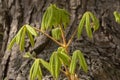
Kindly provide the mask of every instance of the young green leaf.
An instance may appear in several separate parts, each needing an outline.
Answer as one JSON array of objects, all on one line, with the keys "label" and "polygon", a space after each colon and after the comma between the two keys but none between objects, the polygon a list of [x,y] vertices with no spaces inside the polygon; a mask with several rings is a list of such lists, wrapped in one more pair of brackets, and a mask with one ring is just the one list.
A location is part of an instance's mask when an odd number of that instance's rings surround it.
[{"label": "young green leaf", "polygon": [[92,18],[93,24],[92,26],[95,32],[99,27],[99,20],[92,14],[94,13],[89,12],[90,17]]},{"label": "young green leaf", "polygon": [[65,29],[70,22],[70,16],[69,18],[70,14],[63,9],[61,9],[61,18],[62,16],[61,20],[64,26]]},{"label": "young green leaf", "polygon": [[77,33],[79,39],[81,36],[84,25],[86,18],[84,14],[79,24],[78,29],[78,35]]},{"label": "young green leaf", "polygon": [[25,42],[25,36],[26,28],[24,26],[23,31],[23,32],[21,36],[20,45],[20,50],[23,51],[24,50]]},{"label": "young green leaf", "polygon": [[54,63],[55,67],[55,77],[58,78],[60,72],[61,64],[60,60],[59,59],[58,54],[55,54],[55,58],[54,56],[55,60],[55,65]]},{"label": "young green leaf", "polygon": [[54,77],[57,79],[58,78],[61,66],[62,66],[58,56],[57,52],[53,52],[50,58],[50,65],[51,73],[53,76]]},{"label": "young green leaf", "polygon": [[65,48],[59,47],[57,51],[59,57],[61,62],[62,63],[68,66],[70,65],[71,58],[67,55],[64,49]]},{"label": "young green leaf", "polygon": [[46,30],[46,28],[45,25],[46,27],[45,23],[47,19],[47,14],[48,10],[47,9],[43,16],[41,26],[41,30]]},{"label": "young green leaf", "polygon": [[35,60],[30,70],[30,80],[35,80],[37,78],[40,80],[41,80],[42,76],[42,73],[39,62],[41,61],[39,59],[35,59]]},{"label": "young green leaf", "polygon": [[54,52],[53,52],[50,58],[50,65],[51,73],[55,78],[55,62],[54,58],[56,53]]},{"label": "young green leaf", "polygon": [[57,27],[61,24],[64,24],[62,25],[67,26],[70,21],[69,16],[71,16],[67,14],[69,13],[63,9],[61,9],[57,7],[55,6],[57,5],[50,5],[45,12],[45,14],[44,14],[42,19],[42,23],[41,27],[42,25],[41,29],[47,30],[48,28],[52,28],[52,27],[56,28]]},{"label": "young green leaf", "polygon": [[52,38],[53,36],[56,40],[60,40],[61,38],[61,32],[60,28],[54,28],[56,29],[52,29]]},{"label": "young green leaf", "polygon": [[89,38],[92,38],[92,31],[90,25],[90,17],[88,12],[86,12],[85,16],[86,14],[86,31]]},{"label": "young green leaf", "polygon": [[80,50],[76,50],[76,52],[78,55],[79,61],[82,68],[86,73],[88,70],[87,64],[82,52]]},{"label": "young green leaf", "polygon": [[117,11],[113,11],[115,12],[113,13],[115,17],[116,22],[120,23],[120,13],[117,12]]},{"label": "young green leaf", "polygon": [[27,29],[32,35],[37,36],[37,33],[34,28],[33,28],[29,25],[25,25]]},{"label": "young green leaf", "polygon": [[40,65],[39,65],[38,69],[38,73],[37,74],[38,80],[42,80],[42,71]]},{"label": "young green leaf", "polygon": [[73,73],[74,75],[76,66],[77,60],[77,53],[75,52],[73,52],[73,54],[70,66],[69,71],[72,75]]},{"label": "young green leaf", "polygon": [[40,59],[40,63],[49,71],[50,71],[50,64],[42,59]]},{"label": "young green leaf", "polygon": [[36,78],[38,74],[39,70],[38,71],[39,65],[39,59],[35,59],[35,62],[33,74],[34,78]]},{"label": "young green leaf", "polygon": [[10,50],[16,41],[16,35],[11,41],[8,46],[7,49]]},{"label": "young green leaf", "polygon": [[21,39],[22,31],[23,33],[24,25],[19,31],[16,36],[16,43],[19,44]]},{"label": "young green leaf", "polygon": [[36,63],[34,60],[34,64],[33,62],[32,66],[30,70],[30,75],[29,73],[30,80],[34,80],[34,74],[33,76],[34,68],[34,67]]},{"label": "young green leaf", "polygon": [[32,35],[28,30],[27,32],[28,36],[30,40],[30,42],[32,46],[33,48],[34,46],[34,40]]},{"label": "young green leaf", "polygon": [[49,18],[48,17],[47,27],[48,25],[47,30],[49,26],[50,26],[50,27],[54,25],[52,25],[53,15],[54,17],[53,11],[53,7],[54,6],[50,5],[51,7],[48,8]]}]

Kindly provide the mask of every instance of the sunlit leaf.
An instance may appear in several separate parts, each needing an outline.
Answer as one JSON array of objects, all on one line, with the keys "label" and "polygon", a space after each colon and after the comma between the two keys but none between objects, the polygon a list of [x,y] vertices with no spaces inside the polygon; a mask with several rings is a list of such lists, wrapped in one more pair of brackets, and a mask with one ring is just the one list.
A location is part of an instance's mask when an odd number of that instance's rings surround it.
[{"label": "sunlit leaf", "polygon": [[42,80],[42,71],[40,66],[39,64],[37,76],[38,80]]},{"label": "sunlit leaf", "polygon": [[45,25],[46,27],[45,22],[48,22],[46,21],[47,19],[47,14],[48,10],[47,9],[43,16],[41,26],[41,30],[46,30],[46,28]]},{"label": "sunlit leaf", "polygon": [[77,53],[75,52],[73,52],[72,58],[69,70],[70,73],[73,74],[75,73],[75,71],[77,60]]},{"label": "sunlit leaf", "polygon": [[18,32],[16,35],[16,43],[19,44],[21,39],[22,31],[23,33],[24,25]]},{"label": "sunlit leaf", "polygon": [[60,72],[61,64],[61,63],[57,54],[56,53],[54,59],[55,57],[55,65],[54,63],[55,67],[55,77],[58,78]]},{"label": "sunlit leaf", "polygon": [[82,68],[85,72],[88,72],[88,67],[85,59],[82,52],[80,50],[76,50],[76,53],[78,53],[78,56],[80,64]]},{"label": "sunlit leaf", "polygon": [[34,40],[32,35],[28,30],[27,32],[28,36],[30,40],[30,42],[32,46],[33,48],[34,46]]},{"label": "sunlit leaf", "polygon": [[39,59],[35,59],[35,60],[30,70],[30,80],[34,80],[38,78],[40,80],[41,80],[42,76],[42,73],[39,62],[40,60]]},{"label": "sunlit leaf", "polygon": [[84,25],[86,18],[84,14],[79,24],[78,29],[78,38],[82,37],[81,36]]},{"label": "sunlit leaf", "polygon": [[55,62],[54,58],[56,53],[54,52],[53,52],[50,58],[50,65],[51,73],[55,78]]},{"label": "sunlit leaf", "polygon": [[90,25],[90,18],[89,13],[86,13],[86,30],[88,37],[92,38],[92,31]]},{"label": "sunlit leaf", "polygon": [[39,71],[38,69],[39,67],[39,59],[36,59],[35,62],[34,71],[33,72],[34,78],[36,78]]},{"label": "sunlit leaf", "polygon": [[51,73],[53,76],[54,77],[57,79],[58,78],[61,66],[61,63],[58,56],[57,52],[53,52],[50,58],[50,65]]},{"label": "sunlit leaf", "polygon": [[23,51],[24,50],[25,42],[25,36],[26,28],[24,27],[21,37],[20,44],[20,50]]},{"label": "sunlit leaf", "polygon": [[37,36],[37,33],[34,28],[29,25],[25,25],[27,29],[32,35]]},{"label": "sunlit leaf", "polygon": [[34,80],[34,74],[33,76],[34,67],[36,62],[34,60],[34,64],[33,62],[31,69],[30,67],[30,75],[29,73],[30,80]]},{"label": "sunlit leaf", "polygon": [[42,59],[40,59],[40,61],[45,68],[50,71],[50,64]]},{"label": "sunlit leaf", "polygon": [[16,35],[10,42],[7,48],[9,50],[10,50],[16,41]]},{"label": "sunlit leaf", "polygon": [[47,9],[44,14],[42,20],[42,22],[41,27],[42,25],[41,29],[47,30],[48,28],[52,28],[52,27],[56,28],[57,27],[61,24],[65,26],[63,27],[67,26],[70,21],[69,16],[71,16],[67,14],[69,13],[63,9],[61,9],[57,7],[55,6],[57,5],[53,5],[51,4]]}]

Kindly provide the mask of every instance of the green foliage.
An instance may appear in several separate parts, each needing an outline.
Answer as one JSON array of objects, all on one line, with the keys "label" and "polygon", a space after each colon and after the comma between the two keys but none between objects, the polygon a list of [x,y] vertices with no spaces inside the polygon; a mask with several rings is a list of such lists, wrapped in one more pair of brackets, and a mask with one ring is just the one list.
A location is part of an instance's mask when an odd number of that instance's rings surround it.
[{"label": "green foliage", "polygon": [[57,5],[53,5],[51,4],[47,9],[43,16],[41,25],[41,29],[43,30],[47,30],[49,27],[51,29],[53,26],[54,28],[59,26],[61,24],[65,25],[64,26],[64,28],[68,25],[70,21],[69,16],[69,14],[66,10],[58,8],[58,7],[55,6]]},{"label": "green foliage", "polygon": [[60,40],[61,38],[61,32],[60,28],[54,28],[56,29],[52,29],[52,37],[56,39],[56,40]]},{"label": "green foliage", "polygon": [[120,23],[120,13],[119,13],[116,11],[114,11],[114,14],[113,12],[116,22]]},{"label": "green foliage", "polygon": [[83,55],[80,50],[77,50],[73,52],[72,61],[71,59],[70,69],[69,70],[71,74],[74,74],[75,72],[75,70],[76,66],[78,60],[79,62],[79,64],[86,73],[88,70],[87,64],[85,60]]},{"label": "green foliage", "polygon": [[87,64],[82,52],[79,50],[77,50],[73,53],[77,53],[77,57],[78,57],[80,63],[79,63],[82,68],[85,72],[88,72],[88,69]]},{"label": "green foliage", "polygon": [[18,32],[16,35],[11,41],[8,46],[9,51],[10,50],[14,44],[15,42],[19,45],[21,46],[19,46],[21,51],[23,51],[25,46],[25,40],[26,32],[30,40],[31,45],[34,46],[34,41],[33,36],[37,36],[37,33],[34,29],[34,28],[29,25],[26,25],[22,26],[22,27]]},{"label": "green foliage", "polygon": [[42,80],[42,73],[40,65],[40,59],[35,59],[35,60],[30,70],[30,80],[35,80],[37,77],[38,80]]},{"label": "green foliage", "polygon": [[70,66],[70,61],[71,59],[69,55],[68,56],[64,48],[63,47],[59,47],[57,51],[59,58],[62,64],[64,64],[68,66]]},{"label": "green foliage", "polygon": [[53,76],[54,77],[57,79],[59,75],[61,66],[62,66],[57,52],[53,52],[50,58],[50,65],[51,73]]},{"label": "green foliage", "polygon": [[75,72],[76,65],[77,61],[77,53],[73,53],[73,54],[70,66],[69,72],[72,74],[76,73]]},{"label": "green foliage", "polygon": [[95,32],[99,27],[99,21],[91,12],[87,12],[85,13],[84,13],[82,18],[79,24],[78,29],[78,38],[82,37],[81,36],[82,30],[84,26],[85,23],[85,25],[87,34],[89,38],[92,38],[93,34],[92,36],[92,28],[93,28]]},{"label": "green foliage", "polygon": [[[36,30],[42,33],[55,42],[61,47],[57,47],[59,48],[51,54],[49,62],[47,62],[41,58],[35,58],[32,53],[31,55],[30,52],[27,52],[24,56],[25,58],[29,58],[34,60],[34,62],[30,70],[30,76],[29,74],[30,80],[42,80],[42,76],[41,65],[47,69],[51,74],[55,80],[58,80],[60,72],[60,71],[63,72],[68,78],[68,76],[71,77],[71,75],[75,77],[74,75],[76,74],[76,68],[79,61],[79,63],[80,68],[81,68],[86,72],[88,72],[88,69],[87,64],[82,52],[79,50],[75,50],[72,55],[72,57],[69,53],[68,47],[72,40],[75,36],[74,33],[70,39],[69,39],[68,43],[66,40],[64,36],[65,36],[64,32],[70,21],[69,17],[70,17],[69,13],[63,9],[61,9],[57,7],[56,6],[51,4],[47,9],[44,14],[42,19],[41,28],[42,29],[37,29],[32,27],[29,25],[25,25],[21,27],[21,28],[16,35],[11,41],[9,45],[8,44],[8,49],[11,49],[14,44],[17,43],[19,46],[21,51],[23,51],[25,47],[25,41],[26,33],[30,41],[32,47],[34,47],[34,36],[37,36],[37,34]],[[82,33],[83,28],[85,27],[86,29],[87,34],[89,38],[92,38],[93,36],[92,28],[94,32],[95,31],[99,28],[99,21],[91,12],[87,12],[85,13],[84,13],[78,26],[78,38],[80,38]],[[120,22],[120,14],[119,14],[116,12],[114,12],[115,17],[117,22]],[[46,29],[52,29],[51,32],[52,32],[52,36],[48,35],[44,30],[48,30]],[[72,80],[71,78],[70,80]]]},{"label": "green foliage", "polygon": [[51,72],[50,65],[51,64],[47,62],[42,59],[40,59],[40,63],[50,72]]}]

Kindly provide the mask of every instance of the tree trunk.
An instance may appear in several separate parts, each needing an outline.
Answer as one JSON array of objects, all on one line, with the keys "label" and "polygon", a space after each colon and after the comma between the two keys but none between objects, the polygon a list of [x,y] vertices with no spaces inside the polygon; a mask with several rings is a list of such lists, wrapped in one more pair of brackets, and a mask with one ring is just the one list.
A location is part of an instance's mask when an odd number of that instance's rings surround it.
[{"label": "tree trunk", "polygon": [[[87,38],[85,31],[84,30],[82,36],[79,40],[75,37],[70,47],[70,51],[71,53],[76,49],[77,49],[81,50],[84,54],[86,58],[87,62],[89,66],[89,72],[85,74],[83,71],[78,71],[80,79],[81,80],[120,80],[120,29],[119,25],[117,24],[114,19],[113,13],[115,10],[120,11],[120,0],[0,0],[0,33],[3,29],[4,31],[3,41],[1,38],[0,41],[2,40],[2,46],[0,43],[0,50],[1,48],[0,57],[0,80],[2,80],[6,78],[8,80],[29,80],[28,73],[29,75],[29,70],[33,61],[28,59],[23,58],[23,55],[28,51],[34,51],[37,53],[37,57],[40,57],[46,59],[44,60],[48,60],[50,55],[51,55],[51,52],[57,48],[56,44],[55,44],[43,35],[41,33],[40,36],[35,38],[36,43],[34,48],[30,48],[28,40],[26,40],[26,47],[24,52],[20,52],[19,49],[18,45],[14,45],[11,51],[7,51],[7,46],[12,38],[13,38],[22,25],[27,24],[29,24],[38,28],[40,28],[40,24],[41,22],[42,16],[47,7],[52,3],[54,3],[58,6],[66,9],[70,12],[71,16],[71,22],[66,32],[67,33],[66,37],[70,39],[70,35],[74,32],[71,31],[73,30],[77,27],[79,22],[82,15],[85,11],[90,11],[92,12],[99,18],[100,22],[100,27],[98,31],[94,33],[94,38],[91,40]],[[50,75],[45,72],[44,71],[44,75]],[[48,77],[48,80],[50,80],[50,77]]]}]

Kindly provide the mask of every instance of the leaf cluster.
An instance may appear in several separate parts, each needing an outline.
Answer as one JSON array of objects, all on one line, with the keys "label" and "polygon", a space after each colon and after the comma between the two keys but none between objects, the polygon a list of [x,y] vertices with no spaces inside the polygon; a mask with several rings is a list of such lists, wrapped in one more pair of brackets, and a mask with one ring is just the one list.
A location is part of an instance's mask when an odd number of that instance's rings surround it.
[{"label": "leaf cluster", "polygon": [[11,41],[8,46],[9,51],[10,50],[14,44],[15,42],[19,45],[21,45],[19,47],[21,51],[23,51],[25,46],[25,37],[27,33],[28,37],[30,40],[31,45],[34,46],[34,40],[33,36],[37,36],[37,33],[34,29],[34,28],[29,25],[25,25],[23,26],[22,27],[18,32],[16,35]]},{"label": "leaf cluster", "polygon": [[68,12],[66,10],[62,9],[61,9],[57,7],[56,7],[55,3],[54,5],[51,4],[47,9],[44,14],[42,19],[41,28],[43,30],[51,29],[52,27],[56,28],[57,27],[61,24],[65,26],[63,27],[66,28],[70,21],[69,16],[70,16]]},{"label": "leaf cluster", "polygon": [[[15,42],[16,43],[19,45],[21,51],[23,51],[25,46],[25,39],[26,35],[27,35],[30,41],[32,48],[34,45],[34,36],[37,36],[37,32],[35,31],[38,31],[42,33],[55,42],[61,47],[57,47],[59,48],[51,54],[49,62],[47,62],[44,60],[40,58],[37,58],[33,57],[33,55],[28,52],[24,55],[24,57],[33,59],[34,61],[34,62],[30,70],[30,80],[34,80],[39,79],[37,80],[42,80],[42,74],[41,65],[45,67],[51,74],[55,80],[57,80],[59,76],[60,72],[62,72],[66,75],[68,76],[75,75],[76,73],[76,65],[79,64],[80,68],[84,70],[86,73],[88,70],[87,64],[86,62],[83,54],[80,50],[76,50],[74,51],[72,56],[69,55],[67,50],[69,45],[77,32],[78,37],[79,39],[81,35],[83,30],[83,27],[87,28],[86,29],[87,34],[89,38],[92,38],[93,36],[93,32],[96,31],[99,27],[99,20],[95,17],[93,13],[89,12],[84,13],[78,26],[78,27],[68,42],[68,44],[66,40],[65,41],[65,36],[64,31],[68,25],[70,21],[69,17],[70,17],[69,13],[66,10],[62,9],[59,8],[54,5],[51,4],[47,9],[44,14],[42,19],[41,28],[42,29],[37,29],[30,26],[31,25],[26,25],[22,26],[22,27],[18,32],[14,38],[13,38],[8,46],[8,49],[11,49]],[[51,30],[52,36],[48,35],[45,31],[49,29],[53,29]],[[115,12],[114,15],[115,13],[116,18],[118,18],[118,13]],[[58,41],[62,39],[63,42],[60,42]],[[61,69],[64,67],[65,70]],[[118,22],[118,19],[117,20]],[[93,31],[92,30],[93,28]]]},{"label": "leaf cluster", "polygon": [[89,38],[92,38],[93,37],[92,33],[93,35],[92,30],[92,28],[95,32],[99,27],[99,21],[94,15],[94,14],[88,11],[89,12],[85,12],[83,15],[78,27],[78,38],[82,37],[81,36],[84,25],[85,25],[86,31]]}]

